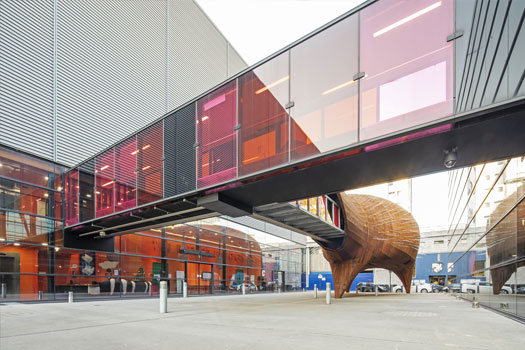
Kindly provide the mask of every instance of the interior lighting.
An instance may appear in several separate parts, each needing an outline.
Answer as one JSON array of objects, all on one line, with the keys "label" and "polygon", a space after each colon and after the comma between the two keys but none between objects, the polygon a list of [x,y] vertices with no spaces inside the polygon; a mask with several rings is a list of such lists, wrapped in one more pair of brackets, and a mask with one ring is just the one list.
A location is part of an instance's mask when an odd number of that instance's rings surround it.
[{"label": "interior lighting", "polygon": [[325,91],[320,94],[324,96],[348,86],[351,85],[357,81],[351,80],[350,81],[343,83],[335,87]]},{"label": "interior lighting", "polygon": [[396,28],[402,25],[435,9],[441,6],[443,1],[439,1],[427,7],[408,16],[382,29],[374,33],[373,36],[375,38]]},{"label": "interior lighting", "polygon": [[46,193],[44,195],[46,198],[50,196],[48,195],[50,194]]},{"label": "interior lighting", "polygon": [[209,116],[204,116],[202,119],[202,121],[208,120],[209,118]]},{"label": "interior lighting", "polygon": [[5,238],[0,238],[0,241],[5,241]]},{"label": "interior lighting", "polygon": [[140,150],[136,150],[132,152],[131,151],[131,155],[136,155],[139,151]]},{"label": "interior lighting", "polygon": [[61,249],[59,247],[55,247],[55,251],[59,252],[58,251]]},{"label": "interior lighting", "polygon": [[142,150],[145,150],[151,147],[151,146],[152,145],[148,144],[144,146],[143,145]]},{"label": "interior lighting", "polygon": [[42,246],[48,246],[48,243],[41,243]]},{"label": "interior lighting", "polygon": [[99,170],[102,171],[106,169],[109,168],[109,165],[106,165],[104,166]]},{"label": "interior lighting", "polygon": [[273,87],[282,83],[288,80],[289,80],[289,76],[286,76],[256,91],[255,92],[256,95],[260,94],[268,90]]},{"label": "interior lighting", "polygon": [[20,243],[14,243],[14,246],[20,246]]},{"label": "interior lighting", "polygon": [[4,166],[2,165],[4,164],[0,163],[0,167]]},{"label": "interior lighting", "polygon": [[143,171],[148,169],[152,167],[149,165],[142,168]]},{"label": "interior lighting", "polygon": [[50,179],[49,178],[48,176],[45,176],[45,179],[46,181]]},{"label": "interior lighting", "polygon": [[105,187],[113,183],[115,181],[110,181],[102,185],[102,187]]}]

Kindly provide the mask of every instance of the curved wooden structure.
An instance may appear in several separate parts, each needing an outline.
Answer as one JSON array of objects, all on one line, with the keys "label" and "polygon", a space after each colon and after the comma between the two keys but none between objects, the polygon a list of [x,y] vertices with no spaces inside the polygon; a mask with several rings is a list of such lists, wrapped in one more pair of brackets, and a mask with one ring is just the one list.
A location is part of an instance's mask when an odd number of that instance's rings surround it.
[{"label": "curved wooden structure", "polygon": [[[516,208],[509,212],[509,211],[523,194],[525,191],[525,186],[521,186],[517,191],[513,193],[501,202],[490,215],[490,219],[487,223],[487,230],[493,225],[497,224],[486,236],[487,255],[489,260],[490,266],[498,266],[490,270],[493,289],[493,294],[499,294],[504,284],[509,283],[513,284],[517,281],[509,281],[513,273],[520,267],[525,266],[525,261],[519,261],[519,258],[525,256],[525,201],[522,201]],[[518,263],[514,262],[518,257]]]},{"label": "curved wooden structure", "polygon": [[411,214],[398,205],[387,200],[368,195],[348,195],[340,192],[339,197],[345,222],[345,236],[339,247],[329,247],[319,242],[323,249],[324,256],[331,265],[334,283],[335,297],[340,298],[349,289],[352,282],[358,273],[368,268],[385,268],[391,270],[401,279],[407,292],[410,292],[410,285],[420,241],[419,227]]}]

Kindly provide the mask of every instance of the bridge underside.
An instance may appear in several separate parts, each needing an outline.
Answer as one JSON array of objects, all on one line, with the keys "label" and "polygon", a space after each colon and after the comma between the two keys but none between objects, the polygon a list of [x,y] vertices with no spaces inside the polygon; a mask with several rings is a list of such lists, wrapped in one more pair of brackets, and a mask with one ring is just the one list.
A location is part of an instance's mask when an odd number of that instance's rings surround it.
[{"label": "bridge underside", "polygon": [[[370,151],[359,148],[347,150],[354,154],[348,156],[334,155],[309,163],[300,164],[239,183],[233,189],[226,186],[212,195],[206,194],[202,191],[188,196],[162,200],[147,207],[127,211],[108,218],[100,218],[83,225],[66,228],[66,241],[70,247],[77,247],[104,249],[112,249],[97,241],[92,247],[87,241],[95,237],[102,241],[111,236],[170,224],[187,222],[223,214],[234,217],[256,213],[259,219],[275,222],[275,218],[264,215],[264,206],[325,194],[333,193],[369,185],[443,171],[444,151],[457,147],[457,159],[456,168],[517,156],[525,152],[525,104],[521,101],[512,106],[508,105],[503,108],[484,111],[475,116],[469,115],[467,119],[454,121],[450,131],[440,133]],[[341,239],[335,235],[333,239]]]}]

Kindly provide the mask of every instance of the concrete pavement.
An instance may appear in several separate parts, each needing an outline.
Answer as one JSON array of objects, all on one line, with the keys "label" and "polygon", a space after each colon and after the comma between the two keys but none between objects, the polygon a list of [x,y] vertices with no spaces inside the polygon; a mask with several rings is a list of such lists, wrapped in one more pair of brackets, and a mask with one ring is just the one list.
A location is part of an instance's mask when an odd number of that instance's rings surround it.
[{"label": "concrete pavement", "polygon": [[205,297],[168,299],[168,314],[159,314],[159,299],[76,302],[72,304],[62,303],[30,304],[13,303],[0,305],[0,350],[40,349],[88,349],[92,350],[121,349],[337,349],[522,349],[525,343],[525,325],[484,309],[473,309],[469,303],[444,294],[413,295],[389,294],[377,296],[360,294],[340,299],[332,299],[332,305],[325,305],[324,292],[319,292],[319,299],[313,299],[313,292],[219,297]]}]

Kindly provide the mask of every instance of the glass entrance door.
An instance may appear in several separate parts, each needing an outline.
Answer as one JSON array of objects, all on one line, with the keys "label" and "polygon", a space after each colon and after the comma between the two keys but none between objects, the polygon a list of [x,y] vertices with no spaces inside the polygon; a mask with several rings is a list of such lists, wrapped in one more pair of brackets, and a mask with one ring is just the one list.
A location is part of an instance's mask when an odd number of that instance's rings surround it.
[{"label": "glass entrance door", "polygon": [[213,265],[209,264],[195,263],[191,262],[187,262],[187,274],[188,294],[198,295],[207,294],[212,294],[213,278]]}]

